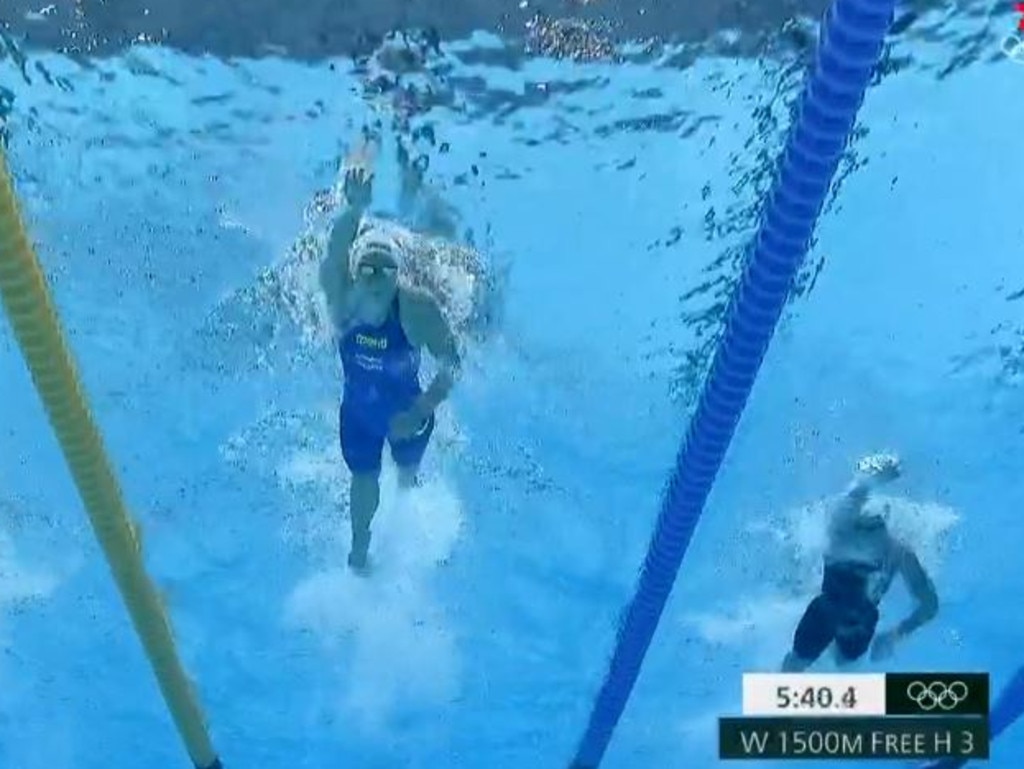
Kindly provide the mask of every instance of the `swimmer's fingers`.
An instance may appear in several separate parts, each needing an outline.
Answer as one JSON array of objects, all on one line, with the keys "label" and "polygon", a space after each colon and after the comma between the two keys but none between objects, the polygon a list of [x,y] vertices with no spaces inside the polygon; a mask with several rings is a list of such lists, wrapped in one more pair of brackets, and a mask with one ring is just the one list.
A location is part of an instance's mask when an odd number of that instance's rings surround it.
[{"label": "swimmer's fingers", "polygon": [[379,139],[364,128],[363,136],[349,152],[345,158],[344,165],[346,172],[356,169],[361,169],[366,173],[371,174],[375,163],[378,147]]},{"label": "swimmer's fingers", "polygon": [[345,172],[346,178],[368,178],[373,176],[373,168],[372,163],[366,162],[365,158],[360,157],[350,158],[345,161]]},{"label": "swimmer's fingers", "polygon": [[352,205],[364,207],[368,206],[372,195],[372,184],[374,175],[371,169],[356,166],[347,170],[345,176],[343,190],[346,200]]},{"label": "swimmer's fingers", "polygon": [[372,169],[358,166],[349,169],[346,173],[346,183],[362,185],[366,185],[372,182],[374,175]]}]

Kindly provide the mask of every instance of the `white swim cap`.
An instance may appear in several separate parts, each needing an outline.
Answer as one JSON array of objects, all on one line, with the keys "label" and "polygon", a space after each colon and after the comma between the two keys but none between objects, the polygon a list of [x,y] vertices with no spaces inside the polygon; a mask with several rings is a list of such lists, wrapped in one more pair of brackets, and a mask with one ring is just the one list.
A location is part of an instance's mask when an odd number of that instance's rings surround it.
[{"label": "white swim cap", "polygon": [[373,254],[383,255],[397,267],[401,267],[402,249],[397,239],[384,228],[376,227],[369,227],[357,235],[350,250],[350,266],[355,271],[367,257]]}]

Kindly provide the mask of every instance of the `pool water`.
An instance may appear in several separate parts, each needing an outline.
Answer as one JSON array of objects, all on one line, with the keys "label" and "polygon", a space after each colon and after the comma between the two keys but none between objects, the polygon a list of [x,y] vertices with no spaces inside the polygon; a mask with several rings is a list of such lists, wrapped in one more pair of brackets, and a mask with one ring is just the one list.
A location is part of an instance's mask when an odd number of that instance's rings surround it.
[{"label": "pool water", "polygon": [[[803,69],[795,53],[748,61],[708,53],[686,67],[637,59],[621,64],[470,56],[503,43],[483,35],[444,47],[446,100],[413,116],[431,183],[459,213],[461,234],[507,274],[501,328],[470,351],[466,377],[442,412],[422,489],[402,499],[389,472],[375,528],[378,570],[365,581],[344,570],[348,524],[336,420],[340,378],[331,342],[316,321],[315,265],[294,262],[295,244],[304,234],[322,238],[324,221],[306,216],[311,200],[336,182],[337,162],[365,123],[386,116],[375,213],[395,214],[397,194],[389,100],[368,96],[364,77],[342,60],[313,65],[277,59],[219,61],[146,46],[86,64],[40,50],[0,61],[0,84],[12,94],[8,153],[23,208],[95,415],[144,539],[146,555],[225,767],[564,767],[571,759],[611,655],[620,613],[632,595],[668,475],[782,140]],[[949,41],[922,35],[897,39],[889,57],[909,60],[869,91],[854,144],[686,559],[638,682],[602,767],[717,766],[717,717],[739,714],[742,672],[776,669],[819,576],[823,498],[843,488],[858,456],[887,447],[902,454],[906,476],[888,490],[899,533],[914,545],[939,587],[941,614],[887,661],[861,670],[990,670],[995,690],[1021,665],[1020,475],[1022,224],[1011,177],[1023,116],[1024,69],[999,54],[998,33],[991,21],[992,55],[948,73]],[[8,325],[0,324],[0,768],[186,767],[185,755],[116,592]],[[1024,733],[1011,727],[993,746],[992,769],[1019,765]],[[900,589],[883,607],[883,624],[897,622],[909,601]]]}]

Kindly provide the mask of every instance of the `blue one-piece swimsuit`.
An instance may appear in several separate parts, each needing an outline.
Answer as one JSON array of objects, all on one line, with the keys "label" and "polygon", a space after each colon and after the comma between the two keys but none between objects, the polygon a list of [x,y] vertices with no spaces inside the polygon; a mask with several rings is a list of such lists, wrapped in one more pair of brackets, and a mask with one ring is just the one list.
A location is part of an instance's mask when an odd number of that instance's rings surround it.
[{"label": "blue one-piece swimsuit", "polygon": [[388,440],[393,460],[401,467],[416,467],[422,459],[434,428],[433,415],[416,434],[405,440],[397,441],[388,439],[389,423],[394,416],[410,408],[422,392],[419,380],[420,352],[408,341],[400,321],[397,296],[381,325],[358,324],[345,331],[338,344],[344,375],[344,390],[340,413],[340,440],[344,460],[353,473],[371,473],[380,471],[384,441]]}]

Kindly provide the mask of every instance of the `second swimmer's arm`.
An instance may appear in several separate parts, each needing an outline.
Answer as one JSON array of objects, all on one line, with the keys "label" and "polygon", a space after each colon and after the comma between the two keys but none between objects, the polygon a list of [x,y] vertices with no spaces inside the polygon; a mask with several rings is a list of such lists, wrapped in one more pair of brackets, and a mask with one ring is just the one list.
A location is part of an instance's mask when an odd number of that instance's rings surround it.
[{"label": "second swimmer's arm", "polygon": [[831,510],[830,526],[834,529],[840,530],[845,528],[858,518],[877,482],[873,477],[862,474],[858,474],[844,493],[840,496]]},{"label": "second swimmer's arm", "polygon": [[899,459],[892,455],[878,454],[863,458],[858,464],[856,474],[851,484],[840,498],[833,512],[835,526],[859,516],[871,493],[879,486],[895,479],[900,475]]},{"label": "second swimmer's arm", "polygon": [[935,617],[938,611],[939,602],[935,586],[914,552],[906,547],[900,547],[898,553],[898,568],[917,603],[915,610],[905,619],[897,625],[893,632],[899,638],[906,637]]}]

